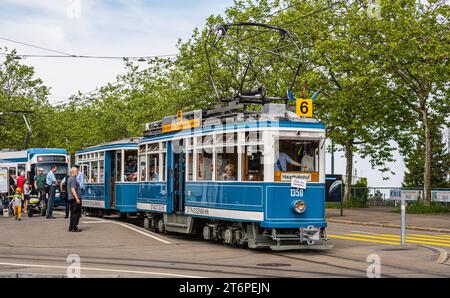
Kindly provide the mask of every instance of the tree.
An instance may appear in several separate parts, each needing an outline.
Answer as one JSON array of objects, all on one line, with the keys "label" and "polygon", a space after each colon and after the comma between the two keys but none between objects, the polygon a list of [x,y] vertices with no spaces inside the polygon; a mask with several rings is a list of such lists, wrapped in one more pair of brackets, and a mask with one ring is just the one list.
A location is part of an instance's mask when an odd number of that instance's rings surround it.
[{"label": "tree", "polygon": [[[432,125],[431,134],[432,132],[432,141],[431,174],[431,179],[430,188],[450,188],[450,183],[447,179],[447,174],[450,163],[450,155],[446,148],[445,142],[443,140],[440,130]],[[424,153],[425,142],[423,134],[421,134],[419,139],[413,148],[406,155],[405,162],[407,169],[403,182],[403,187],[424,187],[424,181],[423,169],[424,161]]]},{"label": "tree", "polygon": [[424,201],[426,206],[431,203],[432,162],[433,150],[433,127],[436,129],[445,123],[450,111],[449,101],[450,89],[449,79],[450,67],[449,63],[450,43],[449,25],[450,5],[445,1],[434,0],[422,1],[409,0],[382,1],[380,18],[372,18],[360,27],[371,36],[371,45],[367,50],[380,67],[378,76],[387,78],[386,87],[396,100],[407,109],[405,117],[414,119],[415,124],[410,126],[403,134],[405,138],[400,141],[400,146],[407,149],[410,145],[410,141],[417,131],[421,133],[424,144],[423,161],[423,173]]},{"label": "tree", "polygon": [[[27,111],[32,113],[28,117],[30,124],[33,130],[33,134],[30,141],[30,146],[41,144],[45,146],[45,141],[51,131],[42,129],[40,123],[48,111],[50,107],[47,101],[47,96],[49,92],[49,88],[44,85],[42,80],[35,77],[34,68],[21,64],[16,58],[16,51],[14,50],[6,55],[4,61],[0,65],[0,112],[23,111]],[[20,148],[26,133],[26,127],[20,115],[8,114],[0,115],[0,147]]]},{"label": "tree", "polygon": [[391,153],[394,149],[389,142],[405,123],[395,121],[403,108],[392,100],[392,95],[385,89],[386,79],[378,74],[379,65],[366,50],[372,42],[370,37],[361,28],[361,24],[367,21],[368,17],[366,13],[367,5],[358,1],[346,2],[314,1],[304,1],[300,7],[294,5],[292,9],[286,11],[283,16],[279,16],[291,30],[297,33],[302,39],[307,57],[302,76],[309,86],[321,85],[323,95],[316,102],[316,116],[326,124],[328,137],[345,152],[346,162],[346,181],[344,192],[345,201],[350,198],[354,154],[358,153],[364,157],[369,157],[373,167],[377,167],[383,172],[390,171],[385,165],[385,161],[393,161]]}]

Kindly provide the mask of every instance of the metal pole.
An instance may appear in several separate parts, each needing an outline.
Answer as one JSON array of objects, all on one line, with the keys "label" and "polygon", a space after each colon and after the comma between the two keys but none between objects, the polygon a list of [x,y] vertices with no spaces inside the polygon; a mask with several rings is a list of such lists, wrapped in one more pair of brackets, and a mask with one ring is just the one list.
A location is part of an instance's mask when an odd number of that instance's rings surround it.
[{"label": "metal pole", "polygon": [[344,201],[343,194],[343,189],[344,185],[342,182],[340,187],[341,191],[341,198],[340,215],[342,218],[343,214],[343,199]]},{"label": "metal pole", "polygon": [[406,200],[402,199],[401,204],[401,245],[404,246],[406,242],[406,228],[405,230],[406,222],[406,210],[405,201]]},{"label": "metal pole", "polygon": [[331,174],[335,175],[334,174],[334,144],[332,140],[331,142]]}]

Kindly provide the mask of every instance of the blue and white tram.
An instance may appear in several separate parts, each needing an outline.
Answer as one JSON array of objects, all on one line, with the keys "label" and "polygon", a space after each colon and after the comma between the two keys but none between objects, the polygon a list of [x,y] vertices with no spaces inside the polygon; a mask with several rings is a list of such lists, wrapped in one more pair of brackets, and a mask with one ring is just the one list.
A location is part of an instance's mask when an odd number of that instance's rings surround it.
[{"label": "blue and white tram", "polygon": [[[57,165],[57,171],[55,174],[58,183],[67,175],[70,159],[68,153],[65,149],[51,148],[31,148],[22,151],[10,150],[6,150],[0,151],[0,166],[8,168],[9,175],[17,177],[24,171],[26,179],[28,179],[32,186],[34,183],[34,178],[37,174],[38,168],[44,168],[44,174],[47,175],[53,165]],[[64,205],[59,196],[59,188],[56,191],[54,206]]]},{"label": "blue and white tram", "polygon": [[267,104],[262,112],[250,112],[228,109],[212,111],[197,111],[166,118],[161,121],[147,124],[147,130],[139,144],[139,186],[137,202],[137,209],[145,214],[145,225],[163,231],[202,235],[205,240],[220,240],[227,244],[246,245],[251,248],[269,247],[273,250],[311,248],[329,248],[326,243],[325,198],[325,126],[314,119],[304,119],[285,109],[285,105]]},{"label": "blue and white tram", "polygon": [[137,182],[137,168],[138,146],[139,138],[131,138],[114,142],[106,143],[84,149],[76,152],[75,157],[76,164],[80,165],[80,170],[84,173],[83,208],[90,213],[98,215],[109,215],[116,214],[125,216],[136,212]]}]

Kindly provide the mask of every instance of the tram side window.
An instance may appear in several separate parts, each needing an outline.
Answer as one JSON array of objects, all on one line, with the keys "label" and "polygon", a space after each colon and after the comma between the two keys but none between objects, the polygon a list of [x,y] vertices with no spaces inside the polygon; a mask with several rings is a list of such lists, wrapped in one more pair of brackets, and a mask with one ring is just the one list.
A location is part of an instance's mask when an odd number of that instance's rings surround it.
[{"label": "tram side window", "polygon": [[194,171],[193,166],[193,151],[191,150],[190,149],[187,153],[187,179],[188,181],[192,181],[193,179],[193,175]]},{"label": "tram side window", "polygon": [[104,160],[100,160],[99,163],[99,175],[98,182],[100,183],[104,183]]},{"label": "tram side window", "polygon": [[89,183],[90,181],[90,177],[89,164],[82,164],[82,168],[83,170],[85,183]]},{"label": "tram side window", "polygon": [[218,152],[216,156],[216,181],[235,181],[238,179],[237,172],[238,166],[238,162],[237,147],[231,147],[217,148]]},{"label": "tram side window", "polygon": [[91,182],[93,183],[97,183],[98,181],[98,161],[94,161],[90,163],[91,165]]},{"label": "tram side window", "polygon": [[18,167],[18,175],[22,174],[20,173],[25,173],[25,164],[19,164]]},{"label": "tram side window", "polygon": [[135,150],[125,150],[125,163],[124,174],[126,182],[137,181],[137,151]]},{"label": "tram side window", "polygon": [[115,174],[115,178],[117,182],[123,181],[122,180],[122,175],[121,177],[122,169],[122,154],[119,152],[117,152],[116,155],[116,161]]},{"label": "tram side window", "polygon": [[245,151],[243,161],[244,159],[243,181],[264,181],[264,177],[263,150],[262,146],[250,145],[245,147]]},{"label": "tram side window", "polygon": [[147,168],[146,155],[142,155],[139,157],[140,175],[140,181],[146,181],[146,174]]},{"label": "tram side window", "polygon": [[148,167],[147,180],[150,181],[160,181],[159,166],[159,154],[157,153],[153,154],[149,154],[148,157]]},{"label": "tram side window", "polygon": [[213,168],[213,155],[203,149],[201,149],[197,155],[197,161],[198,167],[197,180],[200,181],[210,181],[212,180]]},{"label": "tram side window", "polygon": [[[165,152],[163,153],[162,154],[162,169],[163,179],[161,180],[166,181],[167,177],[167,163],[166,158],[167,154]],[[163,143],[164,149],[165,147],[165,143]]]}]

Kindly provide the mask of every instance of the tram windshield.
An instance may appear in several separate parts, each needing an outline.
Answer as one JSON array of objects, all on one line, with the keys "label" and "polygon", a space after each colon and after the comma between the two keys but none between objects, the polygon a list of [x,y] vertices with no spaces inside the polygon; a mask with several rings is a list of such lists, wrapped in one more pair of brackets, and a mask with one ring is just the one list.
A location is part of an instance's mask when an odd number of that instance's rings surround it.
[{"label": "tram windshield", "polygon": [[290,181],[292,174],[301,173],[308,173],[308,180],[315,181],[318,179],[319,165],[319,141],[293,140],[288,140],[280,139],[278,143],[278,147],[276,143],[275,146],[279,148],[275,153],[274,169],[275,173],[275,181]]},{"label": "tram windshield", "polygon": [[57,166],[57,169],[55,173],[55,176],[58,182],[65,178],[68,174],[68,164],[66,163],[37,163],[35,169],[36,173],[33,174],[36,175],[39,168],[43,168],[44,172],[44,176],[48,174],[52,166],[55,165]]}]

